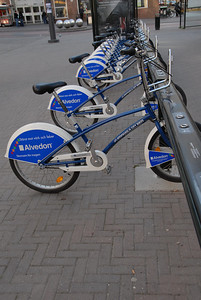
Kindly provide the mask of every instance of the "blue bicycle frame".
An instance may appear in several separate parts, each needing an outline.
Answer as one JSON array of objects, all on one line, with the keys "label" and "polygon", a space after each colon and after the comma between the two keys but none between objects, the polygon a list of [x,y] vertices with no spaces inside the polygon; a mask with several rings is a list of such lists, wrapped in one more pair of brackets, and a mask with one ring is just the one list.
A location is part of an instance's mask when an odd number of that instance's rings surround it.
[{"label": "blue bicycle frame", "polygon": [[[39,163],[40,166],[66,165],[67,166],[71,164],[75,164],[75,161],[55,162],[53,163],[49,162],[52,156],[53,156],[59,151],[63,148],[77,139],[81,137],[84,141],[86,143],[89,141],[85,134],[97,128],[110,122],[129,115],[137,113],[143,111],[147,112],[145,116],[141,118],[137,121],[132,124],[115,137],[102,151],[106,154],[123,138],[135,129],[149,120],[153,120],[161,136],[167,145],[171,148],[170,143],[167,137],[163,131],[158,120],[156,118],[154,111],[149,103],[146,103],[143,107],[124,112],[109,118],[105,119],[86,128],[82,130],[80,126],[76,123],[74,125],[77,130],[77,133],[73,135],[71,139],[65,142],[43,159]],[[86,160],[76,160],[76,164],[84,163]]]},{"label": "blue bicycle frame", "polygon": [[[97,112],[97,119],[98,117],[98,110],[92,111],[94,110],[88,111],[79,112],[79,109],[88,102],[97,96],[100,95],[104,102],[105,98],[103,93],[119,84],[123,83],[127,81],[141,77],[141,75],[139,74],[124,79],[119,82],[117,82],[103,89],[102,90],[98,88],[99,91],[91,97],[89,98],[69,113],[66,115],[69,117],[74,114],[74,115],[91,114],[95,112],[96,114]],[[128,95],[138,87],[141,85],[142,85],[142,80],[139,80],[139,82],[127,90],[115,101],[114,105],[116,106]]]}]

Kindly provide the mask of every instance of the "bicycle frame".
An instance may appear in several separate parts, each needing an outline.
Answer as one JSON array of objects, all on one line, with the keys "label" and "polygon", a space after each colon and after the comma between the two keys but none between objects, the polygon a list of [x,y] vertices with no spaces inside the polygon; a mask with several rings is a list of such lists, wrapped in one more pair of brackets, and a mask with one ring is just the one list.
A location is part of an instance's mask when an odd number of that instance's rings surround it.
[{"label": "bicycle frame", "polygon": [[[119,114],[109,118],[105,119],[86,128],[82,130],[78,124],[74,124],[74,125],[78,132],[73,135],[71,139],[65,142],[40,161],[39,164],[41,166],[50,166],[61,165],[68,166],[71,164],[75,164],[75,160],[71,161],[66,161],[58,162],[60,161],[51,162],[51,157],[53,156],[63,148],[76,140],[81,137],[86,144],[89,143],[89,139],[86,136],[86,134],[95,129],[120,118],[124,117],[143,111],[147,111],[146,115],[133,123],[114,138],[102,151],[105,155],[122,139],[134,130],[149,120],[153,120],[157,128],[166,144],[170,147],[170,143],[167,137],[163,131],[158,120],[157,119],[150,103],[147,103],[142,107],[125,112]],[[76,158],[76,164],[80,164],[85,162],[85,159],[77,160]],[[79,167],[82,169],[82,166]]]},{"label": "bicycle frame", "polygon": [[[103,93],[119,84],[123,83],[127,81],[141,77],[141,75],[137,74],[139,75],[135,75],[128,78],[126,78],[107,87],[102,90],[99,91],[91,97],[89,98],[69,113],[67,115],[69,118],[72,114],[76,115],[83,114],[83,112],[79,112],[79,109],[88,102],[97,96],[100,95],[101,97],[104,101],[106,100],[105,97]],[[138,87],[143,84],[141,78],[138,83],[131,87],[127,90],[115,101],[114,105],[116,106],[128,95]],[[96,111],[90,110],[89,114],[91,114],[95,112],[97,113],[97,109]],[[85,114],[88,112],[84,112]],[[98,115],[97,116],[98,118]]]}]

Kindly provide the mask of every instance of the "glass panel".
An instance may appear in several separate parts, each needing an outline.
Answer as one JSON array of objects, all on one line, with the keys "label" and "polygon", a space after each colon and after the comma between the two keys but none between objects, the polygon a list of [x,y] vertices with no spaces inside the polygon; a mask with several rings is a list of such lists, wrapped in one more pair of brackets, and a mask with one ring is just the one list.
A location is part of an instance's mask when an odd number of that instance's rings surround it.
[{"label": "glass panel", "polygon": [[39,12],[39,7],[33,7],[33,12],[35,13]]},{"label": "glass panel", "polygon": [[41,22],[40,15],[35,15],[34,18],[36,23],[37,23]]},{"label": "glass panel", "polygon": [[25,7],[25,13],[31,13],[31,7]]},{"label": "glass panel", "polygon": [[59,7],[61,8],[56,8],[56,18],[59,18],[66,17],[66,8],[64,7]]},{"label": "glass panel", "polygon": [[98,0],[97,3],[97,9],[98,19],[98,23],[102,26],[106,24],[117,27],[121,26],[120,25],[121,20],[120,19],[128,16],[129,10],[128,2],[126,1],[113,0],[113,1],[102,0]]},{"label": "glass panel", "polygon": [[138,0],[137,4],[138,2],[138,7],[144,7],[145,5],[144,4],[144,0]]},{"label": "glass panel", "polygon": [[21,7],[19,7],[17,8],[18,12],[24,13],[23,12],[23,8]]},{"label": "glass panel", "polygon": [[0,16],[6,16],[7,15],[7,11],[3,9],[1,10],[0,11]]},{"label": "glass panel", "polygon": [[32,16],[26,16],[26,19],[28,23],[34,22],[32,20]]}]

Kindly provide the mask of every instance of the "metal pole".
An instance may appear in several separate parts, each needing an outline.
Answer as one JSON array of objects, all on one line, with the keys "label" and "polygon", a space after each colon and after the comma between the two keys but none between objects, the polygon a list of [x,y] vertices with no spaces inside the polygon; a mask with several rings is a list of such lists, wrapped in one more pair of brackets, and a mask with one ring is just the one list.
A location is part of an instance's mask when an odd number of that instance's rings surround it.
[{"label": "metal pole", "polygon": [[179,28],[181,28],[182,20],[182,12],[181,14],[183,4],[183,0],[181,0],[181,6],[180,17],[179,15],[180,19],[180,24]]},{"label": "metal pole", "polygon": [[99,30],[98,21],[99,20],[97,12],[97,2],[93,0],[90,0],[91,6],[92,23],[93,35],[93,41],[95,41],[95,36],[99,34]]},{"label": "metal pole", "polygon": [[185,4],[183,5],[185,5],[184,12],[184,30],[186,27],[186,13],[187,1],[185,0]]},{"label": "metal pole", "polygon": [[48,43],[52,43],[59,42],[59,41],[60,40],[56,39],[55,28],[54,23],[54,19],[52,13],[52,7],[51,0],[46,0],[46,7],[48,19],[49,26],[50,36],[50,40],[48,40]]},{"label": "metal pole", "polygon": [[138,11],[137,0],[135,0],[134,5],[134,18],[137,19],[138,19]]}]

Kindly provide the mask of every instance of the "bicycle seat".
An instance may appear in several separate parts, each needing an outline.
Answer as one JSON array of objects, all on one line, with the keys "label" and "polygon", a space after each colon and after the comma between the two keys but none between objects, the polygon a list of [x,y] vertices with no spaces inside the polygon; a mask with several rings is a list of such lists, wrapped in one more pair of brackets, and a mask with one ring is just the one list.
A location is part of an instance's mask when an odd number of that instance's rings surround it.
[{"label": "bicycle seat", "polygon": [[43,83],[37,84],[32,86],[34,93],[39,94],[43,94],[47,92],[50,93],[52,93],[56,88],[61,87],[67,85],[67,83],[62,81],[58,81],[60,82],[47,83]]},{"label": "bicycle seat", "polygon": [[97,36],[95,36],[95,40],[98,41],[103,40],[103,36],[101,35]]},{"label": "bicycle seat", "polygon": [[106,32],[113,34],[117,32],[117,28],[108,28],[110,29],[106,29]]},{"label": "bicycle seat", "polygon": [[126,37],[130,40],[134,40],[134,33],[127,33]]},{"label": "bicycle seat", "polygon": [[122,50],[120,51],[121,55],[127,55],[134,56],[136,53],[136,51],[134,47],[130,47],[129,49]]},{"label": "bicycle seat", "polygon": [[85,53],[83,54],[69,58],[69,62],[72,63],[76,63],[77,62],[81,63],[82,59],[89,56],[91,54],[87,53]]},{"label": "bicycle seat", "polygon": [[103,40],[93,42],[92,45],[96,48],[104,42],[106,40],[101,39]]},{"label": "bicycle seat", "polygon": [[101,35],[103,39],[104,38],[109,37],[113,34],[110,32],[106,33],[100,33],[100,37]]}]

